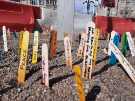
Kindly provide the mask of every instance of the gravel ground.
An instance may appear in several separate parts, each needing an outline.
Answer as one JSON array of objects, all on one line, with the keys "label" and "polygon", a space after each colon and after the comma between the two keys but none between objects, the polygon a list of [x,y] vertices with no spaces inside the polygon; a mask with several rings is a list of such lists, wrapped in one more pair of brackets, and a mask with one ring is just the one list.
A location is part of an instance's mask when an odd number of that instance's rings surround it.
[{"label": "gravel ground", "polygon": [[[26,77],[26,82],[24,86],[17,86],[16,80],[19,61],[19,57],[17,53],[17,49],[10,49],[6,54],[2,51],[0,51],[0,98],[1,101],[79,101],[79,98],[77,94],[76,85],[74,79],[74,74],[70,68],[66,67],[65,63],[64,52],[63,42],[59,42],[58,45],[57,53],[57,57],[52,60],[49,61],[49,69],[50,73],[49,74],[50,78],[49,83],[50,81],[50,87],[48,88],[41,84],[41,72],[41,43],[39,47],[38,64],[33,65],[32,63],[31,65],[32,46],[29,47],[29,53],[27,66]],[[98,50],[97,63],[96,67],[93,69],[92,80],[86,81],[84,81],[86,97],[87,101],[135,101],[135,87],[133,82],[132,82],[119,63],[113,66],[111,66],[107,65],[108,61],[108,60],[107,56],[103,53],[102,49],[106,47],[106,43],[104,40],[100,40],[100,46]],[[74,43],[72,46],[73,63],[82,66],[82,62],[76,56],[76,49],[78,48],[78,44]],[[134,58],[129,53],[127,57],[127,58],[134,67],[135,68]]]}]

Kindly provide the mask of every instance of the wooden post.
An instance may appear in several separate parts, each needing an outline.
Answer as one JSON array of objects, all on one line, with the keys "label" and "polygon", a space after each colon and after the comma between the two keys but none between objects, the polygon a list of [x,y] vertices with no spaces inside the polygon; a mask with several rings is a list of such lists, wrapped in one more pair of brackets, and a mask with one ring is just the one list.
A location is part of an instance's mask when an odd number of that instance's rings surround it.
[{"label": "wooden post", "polygon": [[131,53],[132,56],[135,56],[135,45],[130,32],[126,32],[128,42]]},{"label": "wooden post", "polygon": [[88,23],[87,30],[87,39],[85,43],[84,51],[83,64],[82,73],[82,77],[85,79],[91,79],[92,65],[92,61],[93,63],[92,58],[92,52],[93,44],[92,46],[94,38],[95,27],[95,23],[91,21],[92,22]]},{"label": "wooden post", "polygon": [[76,82],[78,94],[80,98],[80,101],[85,101],[85,97],[84,88],[83,82],[81,76],[81,71],[80,66],[76,65],[74,67],[73,65],[73,70],[75,74],[75,77],[74,78]]},{"label": "wooden post", "polygon": [[77,57],[78,57],[82,58],[84,54],[84,48],[86,40],[86,33],[82,33],[81,36],[80,44],[77,52]]},{"label": "wooden post", "polygon": [[125,57],[123,55],[117,47],[113,42],[110,42],[110,46],[111,50],[114,54],[120,63],[122,65],[124,69],[127,73],[133,82],[135,83],[135,70]]},{"label": "wooden post", "polygon": [[34,35],[33,48],[32,63],[32,64],[36,64],[37,63],[38,51],[38,45],[39,41],[38,43],[39,39],[38,41],[39,37],[39,33],[40,32],[36,31],[35,30]]},{"label": "wooden post", "polygon": [[42,44],[42,83],[46,85],[45,86],[49,87],[49,72],[48,68],[49,70],[48,65],[48,48],[46,43]]},{"label": "wooden post", "polygon": [[3,43],[4,47],[4,51],[7,52],[8,51],[7,42],[7,37],[6,33],[7,35],[6,30],[6,26],[4,26],[2,27],[3,33],[3,39],[4,45]]},{"label": "wooden post", "polygon": [[18,84],[24,83],[25,81],[26,68],[27,58],[28,51],[29,37],[29,32],[27,31],[25,31],[23,35],[22,44],[21,50],[21,54],[19,66],[18,71]]},{"label": "wooden post", "polygon": [[22,32],[19,32],[19,42],[18,53],[20,56],[22,44],[23,35],[24,31],[20,31]]},{"label": "wooden post", "polygon": [[11,40],[11,33],[9,27],[7,30],[7,36],[9,48],[11,48],[12,41]]},{"label": "wooden post", "polygon": [[50,59],[51,59],[56,56],[57,42],[57,32],[53,30],[49,33],[51,34],[50,37],[50,53],[49,51],[50,57],[49,55]]},{"label": "wooden post", "polygon": [[94,38],[93,45],[92,54],[93,62],[92,63],[94,64],[92,64],[94,68],[96,64],[97,51],[98,45],[99,34],[99,32],[100,34],[99,29],[96,29],[94,34]]},{"label": "wooden post", "polygon": [[67,33],[63,33],[65,34],[64,41],[65,53],[66,61],[66,65],[72,68],[72,59],[71,46],[69,36],[68,38]]}]

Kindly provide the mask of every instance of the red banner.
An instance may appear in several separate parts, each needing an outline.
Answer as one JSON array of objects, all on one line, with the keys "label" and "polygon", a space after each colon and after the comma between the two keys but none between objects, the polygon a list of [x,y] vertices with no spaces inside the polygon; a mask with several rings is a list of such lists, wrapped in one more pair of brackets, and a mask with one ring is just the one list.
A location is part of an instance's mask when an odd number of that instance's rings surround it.
[{"label": "red banner", "polygon": [[100,16],[96,16],[95,19],[95,23],[97,28],[99,28],[101,32],[100,37],[107,37],[107,33],[109,32],[109,33],[113,30],[114,30],[119,33],[122,34],[125,32],[131,32],[131,34],[134,34],[135,32],[135,19],[131,18],[126,18],[114,17]]},{"label": "red banner", "polygon": [[30,31],[32,31],[34,27],[35,21],[35,19],[40,18],[40,8],[38,7],[30,6],[22,4],[13,3],[9,1],[0,1],[0,27],[4,25],[8,28],[10,28],[11,31],[16,31],[14,30],[18,31],[23,30],[25,28]]}]

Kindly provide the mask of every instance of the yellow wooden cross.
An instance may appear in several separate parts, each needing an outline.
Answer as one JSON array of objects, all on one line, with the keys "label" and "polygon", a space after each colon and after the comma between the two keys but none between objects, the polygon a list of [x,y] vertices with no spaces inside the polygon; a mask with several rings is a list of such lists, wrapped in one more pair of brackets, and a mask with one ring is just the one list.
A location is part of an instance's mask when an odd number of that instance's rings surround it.
[{"label": "yellow wooden cross", "polygon": [[98,45],[99,33],[100,33],[99,29],[96,29],[94,34],[94,38],[92,52],[92,59],[93,57],[92,61],[93,60],[92,64],[95,68],[96,63],[97,51]]},{"label": "yellow wooden cross", "polygon": [[73,70],[75,74],[75,78],[74,76],[75,82],[76,80],[78,94],[80,98],[80,101],[85,101],[85,95],[84,91],[83,82],[81,78],[81,71],[80,66],[76,65],[74,67],[73,65]]},{"label": "yellow wooden cross", "polygon": [[24,83],[25,79],[26,69],[27,57],[28,51],[29,37],[29,32],[27,31],[26,30],[23,34],[22,45],[21,50],[21,54],[19,66],[18,71],[18,84],[23,83]]},{"label": "yellow wooden cross", "polygon": [[24,31],[20,31],[22,32],[19,32],[19,41],[18,54],[20,55],[22,44],[23,35]]},{"label": "yellow wooden cross", "polygon": [[33,51],[32,60],[32,64],[36,64],[37,62],[38,50],[38,41],[39,33],[40,32],[36,31],[34,33],[34,38],[33,47]]}]

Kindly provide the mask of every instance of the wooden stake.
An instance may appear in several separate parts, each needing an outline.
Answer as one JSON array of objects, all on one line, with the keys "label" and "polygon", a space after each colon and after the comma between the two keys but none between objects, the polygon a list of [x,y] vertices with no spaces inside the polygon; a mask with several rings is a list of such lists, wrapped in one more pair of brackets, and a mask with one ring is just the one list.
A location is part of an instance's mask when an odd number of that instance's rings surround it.
[{"label": "wooden stake", "polygon": [[74,77],[75,81],[76,81],[78,94],[80,98],[80,101],[85,101],[85,96],[84,89],[83,85],[84,87],[83,82],[81,78],[81,71],[80,66],[77,65],[73,67],[73,70],[75,74],[75,79]]},{"label": "wooden stake", "polygon": [[84,54],[83,61],[82,76],[84,79],[91,79],[92,65],[92,52],[93,44],[92,46],[94,38],[95,27],[95,23],[94,22],[90,22],[87,27],[87,42],[85,43]]},{"label": "wooden stake", "polygon": [[4,26],[2,27],[3,33],[3,39],[4,45],[3,43],[4,47],[4,51],[7,52],[8,51],[7,42],[7,37],[6,33],[7,35],[6,30],[6,26]]},{"label": "wooden stake", "polygon": [[72,68],[72,58],[71,47],[70,40],[68,36],[65,36],[64,41],[65,53],[66,61],[66,65]]},{"label": "wooden stake", "polygon": [[36,64],[37,62],[38,50],[38,41],[39,33],[40,32],[36,31],[35,30],[34,35],[33,48],[32,63],[32,64]]},{"label": "wooden stake", "polygon": [[49,72],[48,68],[49,70],[48,65],[48,49],[47,44],[43,43],[45,44],[42,44],[42,83],[46,85],[45,86],[49,87]]},{"label": "wooden stake", "polygon": [[92,64],[94,68],[96,64],[97,51],[98,45],[99,33],[100,33],[98,28],[97,30],[96,28],[94,35],[93,47],[92,52],[93,64]]},{"label": "wooden stake", "polygon": [[19,44],[18,53],[20,56],[22,44],[23,35],[24,31],[20,31],[22,32],[19,32]]},{"label": "wooden stake", "polygon": [[19,66],[18,71],[18,84],[24,83],[25,79],[26,69],[27,57],[28,51],[29,37],[29,32],[27,31],[25,31],[23,35],[22,43],[21,54]]},{"label": "wooden stake", "polygon": [[129,46],[131,53],[132,56],[135,56],[135,45],[130,33],[131,32],[126,32],[127,36],[127,38]]},{"label": "wooden stake", "polygon": [[83,57],[84,53],[84,48],[86,40],[86,33],[82,33],[81,35],[81,39],[79,47],[77,52],[77,56],[80,58]]},{"label": "wooden stake", "polygon": [[133,81],[135,84],[135,70],[125,57],[123,55],[113,42],[111,42],[110,45],[111,50],[114,54],[120,63],[123,67],[125,71],[126,71],[129,76]]},{"label": "wooden stake", "polygon": [[56,56],[57,42],[57,32],[53,30],[49,33],[51,34],[50,37],[50,54],[49,52],[50,56],[49,55],[50,58],[51,59]]}]

